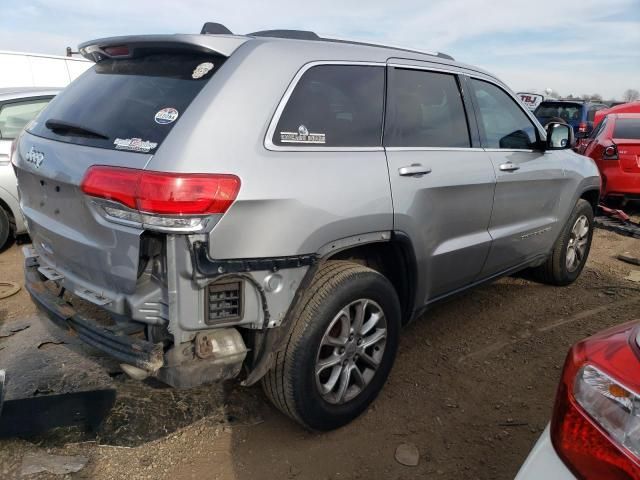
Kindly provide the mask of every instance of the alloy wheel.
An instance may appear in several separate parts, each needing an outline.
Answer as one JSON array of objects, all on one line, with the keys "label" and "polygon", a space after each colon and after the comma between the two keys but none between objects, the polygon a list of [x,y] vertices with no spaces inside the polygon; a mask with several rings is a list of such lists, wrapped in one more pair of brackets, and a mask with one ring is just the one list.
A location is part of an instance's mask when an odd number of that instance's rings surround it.
[{"label": "alloy wheel", "polygon": [[382,308],[371,299],[359,299],[342,308],[331,321],[322,338],[316,359],[315,369],[316,385],[323,399],[329,403],[338,405],[346,403],[358,396],[373,379],[383,358],[387,335],[387,322]]}]

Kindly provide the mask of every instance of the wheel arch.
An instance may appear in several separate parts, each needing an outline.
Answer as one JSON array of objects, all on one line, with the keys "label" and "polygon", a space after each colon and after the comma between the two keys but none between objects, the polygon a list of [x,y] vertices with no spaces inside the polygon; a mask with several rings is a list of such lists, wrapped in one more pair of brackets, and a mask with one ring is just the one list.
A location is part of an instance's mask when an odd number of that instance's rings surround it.
[{"label": "wheel arch", "polygon": [[579,198],[588,201],[592,207],[594,215],[597,209],[599,203],[600,195],[600,190],[596,188],[591,188],[582,192]]},{"label": "wheel arch", "polygon": [[20,210],[18,199],[7,190],[0,186],[0,208],[4,209],[10,217],[11,226],[14,234],[24,233],[25,228],[22,214]]},{"label": "wheel arch", "polygon": [[391,232],[388,238],[361,244],[347,246],[337,251],[324,256],[323,260],[347,260],[364,265],[381,273],[391,282],[398,295],[402,311],[402,322],[404,326],[414,317],[415,307],[417,276],[417,263],[412,243],[408,236],[400,232]]}]

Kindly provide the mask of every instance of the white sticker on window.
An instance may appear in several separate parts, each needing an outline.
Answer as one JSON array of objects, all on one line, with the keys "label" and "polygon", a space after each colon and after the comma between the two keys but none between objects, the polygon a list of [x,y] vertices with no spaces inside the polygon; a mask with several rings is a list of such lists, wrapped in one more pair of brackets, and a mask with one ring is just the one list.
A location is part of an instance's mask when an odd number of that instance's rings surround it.
[{"label": "white sticker on window", "polygon": [[214,64],[210,62],[206,62],[198,65],[194,70],[192,74],[192,78],[195,79],[199,79],[203,77],[208,73],[214,68]]},{"label": "white sticker on window", "polygon": [[155,122],[159,124],[169,124],[175,121],[179,117],[179,112],[174,108],[164,108],[156,113],[155,118]]},{"label": "white sticker on window", "polygon": [[326,137],[324,133],[310,133],[305,125],[300,125],[297,132],[280,132],[281,142],[284,143],[293,143],[316,144],[326,144]]},{"label": "white sticker on window", "polygon": [[139,138],[135,138],[125,139],[116,138],[114,142],[115,148],[119,150],[124,150],[147,153],[152,150],[156,148],[158,144],[154,142],[146,141]]}]

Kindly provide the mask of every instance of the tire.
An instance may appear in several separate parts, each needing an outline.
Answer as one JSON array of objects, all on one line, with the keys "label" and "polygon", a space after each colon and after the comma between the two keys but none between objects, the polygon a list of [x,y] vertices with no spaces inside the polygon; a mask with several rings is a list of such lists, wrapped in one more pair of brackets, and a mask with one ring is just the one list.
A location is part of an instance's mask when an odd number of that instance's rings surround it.
[{"label": "tire", "polygon": [[[279,410],[309,430],[328,431],[345,425],[360,415],[374,400],[384,385],[395,359],[401,322],[401,310],[396,291],[388,279],[376,271],[348,261],[329,261],[319,269],[299,304],[292,328],[285,346],[277,353],[275,363],[262,380],[263,389],[270,400]],[[316,368],[323,360],[332,365],[320,369],[317,375]],[[364,318],[361,322],[363,335],[358,335],[358,318]],[[347,325],[355,328],[350,341]],[[334,378],[338,378],[333,389],[329,389]],[[381,333],[386,327],[386,337]],[[348,388],[340,388],[344,383]],[[371,366],[377,363],[376,370]],[[358,317],[359,310],[364,313]]]},{"label": "tire", "polygon": [[0,252],[5,250],[11,242],[12,237],[11,234],[11,225],[9,215],[4,208],[0,207]]},{"label": "tire", "polygon": [[[533,275],[536,280],[550,285],[563,286],[573,283],[581,274],[589,254],[592,240],[594,224],[593,220],[594,214],[590,203],[583,199],[579,199],[574,208],[561,234],[557,240],[549,257],[544,264],[533,269]],[[578,228],[584,233],[584,237],[577,235],[573,228]],[[573,249],[575,262],[567,262],[572,258],[571,249]],[[582,227],[578,226],[578,220],[587,223]],[[585,246],[580,254],[577,245]],[[572,263],[571,268],[568,263]]]}]

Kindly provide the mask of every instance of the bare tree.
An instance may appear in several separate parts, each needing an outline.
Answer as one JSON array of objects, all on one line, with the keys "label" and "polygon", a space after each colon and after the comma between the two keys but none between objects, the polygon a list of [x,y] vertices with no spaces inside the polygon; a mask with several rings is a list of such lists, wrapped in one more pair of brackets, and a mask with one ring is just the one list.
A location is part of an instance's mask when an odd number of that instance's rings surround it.
[{"label": "bare tree", "polygon": [[640,99],[640,93],[638,90],[634,89],[628,89],[624,92],[623,96],[623,100],[626,102],[630,102],[635,101]]}]

